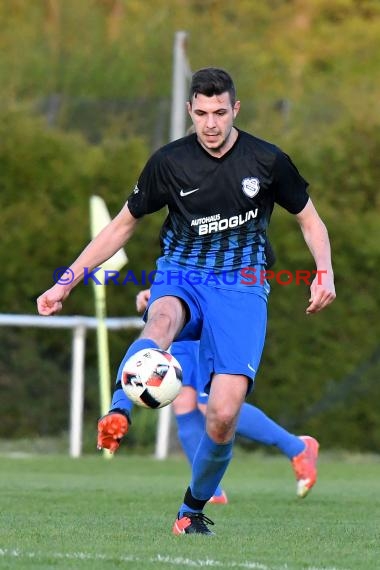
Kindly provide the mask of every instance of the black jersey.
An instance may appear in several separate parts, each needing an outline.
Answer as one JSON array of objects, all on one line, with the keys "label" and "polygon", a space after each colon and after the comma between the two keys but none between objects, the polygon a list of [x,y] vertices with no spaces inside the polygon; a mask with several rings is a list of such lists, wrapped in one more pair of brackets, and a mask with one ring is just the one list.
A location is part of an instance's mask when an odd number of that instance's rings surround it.
[{"label": "black jersey", "polygon": [[231,149],[220,158],[213,157],[199,144],[196,134],[190,135],[166,145],[154,153],[143,170],[134,190],[128,199],[128,206],[132,215],[137,218],[168,206],[168,214],[160,233],[162,254],[175,263],[191,268],[227,271],[265,263],[264,247],[266,238],[266,232],[274,205],[277,203],[293,214],[299,213],[308,201],[307,184],[289,157],[276,146],[238,129],[238,137]]}]

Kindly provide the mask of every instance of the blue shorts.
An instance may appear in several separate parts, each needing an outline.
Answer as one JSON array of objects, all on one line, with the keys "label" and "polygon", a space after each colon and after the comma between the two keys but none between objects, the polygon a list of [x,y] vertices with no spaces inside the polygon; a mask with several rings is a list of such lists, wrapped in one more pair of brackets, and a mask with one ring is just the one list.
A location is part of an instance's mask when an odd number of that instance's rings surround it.
[{"label": "blue shorts", "polygon": [[195,390],[198,390],[199,359],[199,341],[181,341],[179,342],[174,342],[170,348],[170,352],[179,362],[183,371],[183,380],[182,382],[183,386],[187,386],[191,387]]},{"label": "blue shorts", "polygon": [[212,375],[220,373],[246,375],[250,381],[249,392],[252,388],[254,378],[258,369],[265,340],[267,313],[267,297],[265,285],[258,291],[254,288],[238,289],[226,288],[205,283],[190,283],[185,280],[173,283],[166,279],[162,279],[162,273],[180,271],[181,267],[160,258],[157,264],[160,274],[160,282],[152,284],[149,305],[162,296],[176,296],[184,302],[188,311],[188,321],[175,341],[200,340],[199,349],[199,360],[200,382],[197,389],[202,392],[209,392]]},{"label": "blue shorts", "polygon": [[208,394],[203,391],[203,386],[200,380],[199,359],[199,341],[179,341],[173,343],[170,349],[171,354],[179,361],[183,371],[183,386],[192,387],[197,393],[197,401],[202,404],[207,404],[208,398]]}]

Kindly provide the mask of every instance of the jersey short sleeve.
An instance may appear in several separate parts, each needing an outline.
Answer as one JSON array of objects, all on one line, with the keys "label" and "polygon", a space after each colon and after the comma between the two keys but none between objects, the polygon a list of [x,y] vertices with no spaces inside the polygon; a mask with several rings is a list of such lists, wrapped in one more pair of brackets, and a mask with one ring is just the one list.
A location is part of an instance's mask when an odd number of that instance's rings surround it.
[{"label": "jersey short sleeve", "polygon": [[138,218],[157,211],[166,205],[168,201],[167,184],[165,184],[165,179],[163,158],[158,150],[147,162],[142,172],[134,189],[127,199],[128,207],[133,217]]},{"label": "jersey short sleeve", "polygon": [[307,190],[308,182],[302,177],[294,164],[288,155],[281,151],[279,151],[276,156],[274,167],[274,198],[277,203],[291,213],[296,214],[300,213],[306,205],[309,198]]}]

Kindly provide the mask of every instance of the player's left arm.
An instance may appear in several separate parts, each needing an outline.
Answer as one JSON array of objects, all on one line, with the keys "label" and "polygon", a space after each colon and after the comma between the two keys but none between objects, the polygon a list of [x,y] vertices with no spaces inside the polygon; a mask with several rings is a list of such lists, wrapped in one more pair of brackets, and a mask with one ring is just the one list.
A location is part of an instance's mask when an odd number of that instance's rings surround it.
[{"label": "player's left arm", "polygon": [[295,215],[300,226],[306,243],[315,261],[317,273],[310,286],[310,294],[309,305],[306,310],[307,314],[315,313],[320,311],[328,305],[333,302],[336,296],[335,290],[333,269],[332,267],[330,242],[327,229],[324,223],[321,219],[310,198],[301,212]]}]

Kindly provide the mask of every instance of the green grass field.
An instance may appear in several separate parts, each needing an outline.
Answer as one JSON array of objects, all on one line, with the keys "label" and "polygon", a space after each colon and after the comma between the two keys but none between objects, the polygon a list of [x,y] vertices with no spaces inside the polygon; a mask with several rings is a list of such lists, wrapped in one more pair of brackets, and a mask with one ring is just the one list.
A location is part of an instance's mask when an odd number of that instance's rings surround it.
[{"label": "green grass field", "polygon": [[171,569],[198,568],[276,570],[375,570],[380,568],[380,457],[338,456],[322,455],[319,465],[319,482],[307,499],[301,500],[295,497],[295,484],[289,463],[281,457],[246,453],[238,450],[223,483],[231,501],[228,506],[208,505],[205,513],[215,521],[216,537],[188,536],[171,536],[171,526],[188,481],[189,471],[185,460],[179,456],[160,462],[148,457],[128,456],[125,451],[108,462],[101,456],[90,456],[75,460],[62,456],[1,457],[0,568],[33,570],[60,569]]}]

